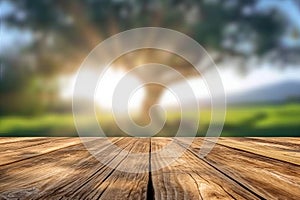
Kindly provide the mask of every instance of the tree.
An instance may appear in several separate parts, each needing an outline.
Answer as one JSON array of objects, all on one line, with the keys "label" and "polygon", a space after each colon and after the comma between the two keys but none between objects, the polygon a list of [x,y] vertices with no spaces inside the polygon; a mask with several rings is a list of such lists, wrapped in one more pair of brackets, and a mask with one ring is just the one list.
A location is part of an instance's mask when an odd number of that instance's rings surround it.
[{"label": "tree", "polygon": [[[175,0],[152,1],[144,0],[123,1],[93,0],[52,1],[46,0],[25,0],[21,1],[10,1],[17,11],[8,15],[3,19],[7,24],[20,28],[29,29],[34,37],[33,41],[27,52],[33,54],[38,67],[36,72],[46,77],[54,76],[58,73],[65,72],[70,73],[77,69],[79,64],[92,48],[111,35],[128,29],[145,26],[159,26],[176,30],[187,34],[200,43],[209,53],[214,55],[214,60],[218,63],[228,59],[237,59],[243,62],[240,68],[247,66],[245,62],[250,58],[267,59],[278,62],[292,62],[300,50],[282,44],[281,39],[286,34],[286,30],[290,28],[290,23],[278,10],[274,9],[265,11],[256,9],[258,0],[245,0],[241,1],[235,0],[222,1],[218,0],[210,1],[204,0],[200,1],[190,0],[182,2]],[[188,62],[173,55],[163,55],[167,52],[155,52],[148,49],[141,52],[134,52],[138,56],[142,56],[145,63],[149,60],[159,62],[175,68],[184,75],[188,77],[198,74]],[[143,113],[147,113],[148,109],[159,100],[164,88],[154,85],[147,88],[146,96],[143,107]],[[118,60],[126,70],[138,64],[131,60],[129,54]]]}]

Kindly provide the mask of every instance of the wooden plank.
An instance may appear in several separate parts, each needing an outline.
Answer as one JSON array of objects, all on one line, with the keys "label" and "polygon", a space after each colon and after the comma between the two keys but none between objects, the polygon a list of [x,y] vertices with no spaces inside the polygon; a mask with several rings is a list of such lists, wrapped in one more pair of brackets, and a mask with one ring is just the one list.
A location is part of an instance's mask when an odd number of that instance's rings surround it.
[{"label": "wooden plank", "polygon": [[[118,138],[114,138],[114,143],[121,148],[118,149],[113,146],[108,146],[98,141],[93,144],[94,148],[98,150],[97,154],[101,161],[100,162],[87,152],[83,146],[78,145],[63,149],[38,157],[33,158],[1,167],[0,168],[0,174],[4,174],[0,179],[0,189],[0,194],[4,197],[19,198],[26,193],[26,198],[41,199],[96,199],[100,198],[109,199],[113,198],[118,199],[126,197],[130,197],[134,199],[145,199],[148,185],[148,172],[144,170],[149,168],[149,139]],[[138,158],[128,156],[130,152],[145,152],[148,156]],[[126,171],[134,167],[136,173],[127,173]],[[109,167],[101,163],[109,163]],[[38,167],[35,163],[39,163]]]},{"label": "wooden plank", "polygon": [[[52,198],[50,195],[56,196],[58,198],[63,196],[69,192],[68,188],[72,187],[73,192],[84,183],[87,182],[94,173],[104,166],[88,152],[82,144],[79,144],[51,152],[47,154],[7,165],[1,166],[0,169],[0,196],[7,198],[14,198],[18,199],[23,198],[37,199],[46,198]],[[92,144],[99,150],[99,154],[106,154],[113,153],[113,149],[106,146],[101,143],[101,139],[95,139]],[[117,142],[121,139],[115,138],[112,142]]]},{"label": "wooden plank", "polygon": [[5,151],[5,153],[8,153],[16,151],[20,151],[25,148],[37,146],[39,145],[53,142],[57,140],[65,140],[69,138],[36,138],[34,139],[33,139],[17,141],[2,143],[0,147],[0,153]]},{"label": "wooden plank", "polygon": [[[99,198],[104,199],[146,199],[147,195],[149,176],[149,164],[150,138],[131,138],[136,143],[130,151],[131,155],[127,155],[124,160],[120,163],[116,169],[108,178],[105,182],[101,184],[98,188],[102,189],[103,187],[104,191]],[[140,153],[142,155],[137,155]]]},{"label": "wooden plank", "polygon": [[0,137],[0,143],[1,145],[5,143],[19,142],[29,140],[45,139],[47,137],[37,137],[39,138],[35,137]]},{"label": "wooden plank", "polygon": [[[182,156],[177,159],[170,165],[156,171],[152,172],[152,179],[154,190],[155,199],[232,199],[260,199],[256,195],[252,193],[224,175],[202,160],[197,157],[190,151],[185,151]],[[163,155],[158,155],[151,158],[151,165],[156,166],[160,165],[160,164],[174,158],[174,151],[180,151],[181,145],[176,145],[175,149],[171,149],[170,152]],[[171,142],[171,138],[152,138],[151,147],[151,151],[154,152],[159,150],[169,142]]]},{"label": "wooden plank", "polygon": [[[230,177],[261,196],[267,199],[298,199],[300,192],[300,166],[283,161],[277,160],[253,153],[237,150],[232,148],[217,144],[205,158],[205,160]],[[204,138],[197,138],[191,147],[191,149],[194,153],[198,153]],[[259,148],[263,148],[263,146]]]},{"label": "wooden plank", "polygon": [[[133,173],[119,172],[118,169],[124,169],[124,167],[129,167],[140,166],[138,162],[134,159],[135,165],[133,165],[128,158],[128,153],[136,150],[141,151],[147,150],[147,146],[149,146],[149,142],[145,143],[136,139],[130,138],[125,138],[116,144],[126,151],[121,151],[112,146],[109,147],[104,151],[99,154],[103,163],[104,162],[109,163],[109,167],[99,162],[94,163],[96,159],[92,158],[93,162],[90,160],[85,161],[85,163],[90,163],[88,168],[80,165],[76,168],[81,173],[69,173],[65,178],[65,180],[51,188],[43,192],[44,194],[38,197],[44,199],[50,198],[59,199],[113,199],[121,199],[127,196],[134,197],[138,199],[145,197],[148,177],[147,178],[148,173]],[[145,161],[144,166],[148,168],[148,159],[143,159]]]},{"label": "wooden plank", "polygon": [[291,144],[293,144],[300,145],[300,137],[240,137],[235,139],[241,139],[248,138],[250,139],[259,141],[260,140],[266,142],[271,142],[280,143],[284,144],[288,146]]},{"label": "wooden plank", "polygon": [[239,149],[245,151],[272,158],[280,160],[294,164],[300,165],[300,138],[219,138],[218,144],[224,145],[233,148]]},{"label": "wooden plank", "polygon": [[60,138],[42,138],[34,140],[27,140],[19,142],[8,143],[0,145],[0,166],[26,159],[33,157],[63,148],[81,143],[80,139],[78,138],[62,138],[58,137]]}]

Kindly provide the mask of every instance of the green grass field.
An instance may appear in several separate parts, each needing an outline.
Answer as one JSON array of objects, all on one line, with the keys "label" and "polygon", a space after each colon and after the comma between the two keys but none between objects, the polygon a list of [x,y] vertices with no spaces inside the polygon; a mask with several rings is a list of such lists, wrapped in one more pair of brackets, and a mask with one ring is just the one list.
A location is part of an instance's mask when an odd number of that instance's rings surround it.
[{"label": "green grass field", "polygon": [[[288,104],[284,105],[263,105],[236,107],[228,107],[227,112],[226,119],[223,131],[221,136],[300,136],[300,104]],[[61,115],[53,114],[48,114],[46,115],[31,117],[12,116],[0,117],[0,132],[1,136],[77,136],[72,114],[65,114]],[[112,118],[109,116],[99,116],[100,120],[104,122],[102,127],[105,133],[109,136],[124,136],[116,126],[112,124]],[[161,136],[172,136],[177,129],[179,113],[168,114],[168,120],[166,129],[157,135]],[[201,124],[198,132],[198,136],[204,136],[206,132],[210,119],[210,114],[209,110],[203,110],[201,113]],[[84,125],[88,130],[90,126],[90,120],[86,117],[84,120]],[[193,118],[193,112],[189,115]]]}]

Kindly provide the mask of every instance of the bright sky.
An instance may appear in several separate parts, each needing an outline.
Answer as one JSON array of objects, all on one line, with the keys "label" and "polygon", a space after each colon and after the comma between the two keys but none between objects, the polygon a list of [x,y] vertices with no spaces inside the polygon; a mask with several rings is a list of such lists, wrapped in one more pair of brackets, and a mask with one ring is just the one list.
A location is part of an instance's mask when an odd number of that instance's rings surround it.
[{"label": "bright sky", "polygon": [[[238,72],[233,69],[220,68],[220,74],[226,94],[262,87],[262,86],[283,81],[294,80],[300,81],[300,69],[290,68],[279,70],[270,69],[269,67],[265,66],[266,67],[257,68],[242,76]],[[125,73],[125,72],[109,69],[103,77],[102,81],[95,94],[95,100],[99,106],[105,109],[111,110],[112,104],[113,93],[118,83]],[[191,79],[189,82],[197,98],[205,98],[209,97],[209,90],[206,86],[205,82],[201,79]],[[60,78],[62,87],[61,95],[63,99],[68,99],[72,98],[73,90],[76,76],[67,77]],[[139,89],[132,96],[129,102],[129,109],[138,109],[144,97],[144,89]],[[176,105],[177,101],[171,92],[167,91],[163,94],[160,104],[164,105]],[[129,84],[139,85],[138,80],[132,77]],[[96,74],[89,70],[85,75],[93,78]],[[79,92],[80,97],[87,96],[85,90]],[[177,87],[177,88],[182,86],[181,84],[177,84],[170,87],[171,89]],[[192,96],[188,94],[186,97],[187,102]]]}]

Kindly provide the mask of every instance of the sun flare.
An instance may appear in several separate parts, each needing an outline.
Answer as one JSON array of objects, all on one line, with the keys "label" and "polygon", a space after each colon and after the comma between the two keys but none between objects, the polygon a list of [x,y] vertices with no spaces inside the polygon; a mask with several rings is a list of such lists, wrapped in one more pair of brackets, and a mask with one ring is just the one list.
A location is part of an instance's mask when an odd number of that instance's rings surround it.
[{"label": "sun flare", "polygon": [[[99,82],[95,92],[94,99],[85,99],[90,100],[95,102],[95,105],[102,109],[102,110],[111,111],[112,107],[112,101],[115,90],[120,80],[124,77],[126,73],[122,70],[118,68],[109,68],[101,78],[100,82]],[[76,74],[68,77],[62,77],[60,81],[62,86],[61,95],[62,99],[68,99],[72,98],[75,84],[76,80]],[[130,99],[128,103],[129,110],[135,110],[139,109],[144,97],[144,91],[142,87],[138,90],[133,94],[132,94]],[[92,70],[86,71],[88,70],[84,71],[86,77],[90,77],[92,79],[98,78],[96,74]],[[78,91],[77,94],[79,97],[84,99],[88,97],[87,91],[82,88],[82,90]],[[129,84],[138,84],[138,80],[134,77],[129,77]],[[115,108],[121,111],[125,108]]]}]

